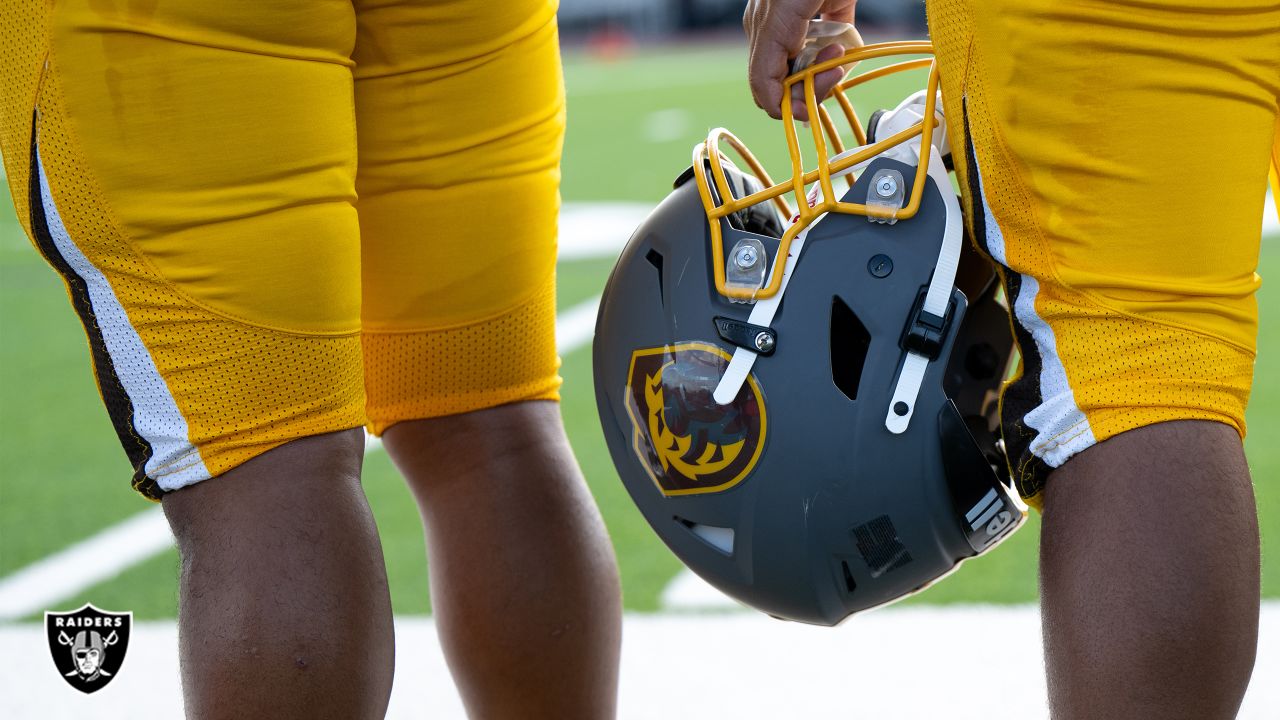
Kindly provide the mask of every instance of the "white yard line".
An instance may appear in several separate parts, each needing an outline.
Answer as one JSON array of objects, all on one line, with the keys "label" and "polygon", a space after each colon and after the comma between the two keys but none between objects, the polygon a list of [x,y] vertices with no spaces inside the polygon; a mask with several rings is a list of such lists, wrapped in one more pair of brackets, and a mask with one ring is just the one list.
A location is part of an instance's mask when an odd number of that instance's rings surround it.
[{"label": "white yard line", "polygon": [[[773,620],[757,613],[625,616],[619,720],[816,718],[823,717],[982,720],[995,716],[1032,720],[1047,719],[1038,611],[1034,606],[916,606],[860,614],[836,629],[818,628]],[[182,717],[175,622],[142,622],[135,626],[124,665],[111,685],[92,695],[81,695],[56,675],[43,629],[38,623],[0,626],[0,717],[58,720]],[[387,718],[394,720],[464,720],[465,716],[444,661],[433,620],[420,617],[396,618],[396,676]],[[1280,602],[1263,604],[1258,654],[1252,682],[1238,717],[1242,720],[1273,720],[1280,712],[1280,628]]]},{"label": "white yard line", "polygon": [[683,568],[666,586],[660,596],[660,605],[664,610],[675,611],[721,611],[744,610],[746,608],[720,591],[687,568]]},{"label": "white yard line", "polygon": [[558,257],[562,261],[617,256],[633,232],[653,209],[654,204],[622,202],[608,203],[566,203],[562,208],[559,219]]},{"label": "white yard line", "polygon": [[47,609],[93,585],[109,579],[171,547],[173,541],[166,521],[159,507],[152,507],[89,538],[23,568],[0,580],[0,622],[15,620],[35,612]]},{"label": "white yard line", "polygon": [[599,295],[564,310],[558,315],[556,327],[557,348],[561,355],[567,355],[588,344],[592,340],[600,299]]}]

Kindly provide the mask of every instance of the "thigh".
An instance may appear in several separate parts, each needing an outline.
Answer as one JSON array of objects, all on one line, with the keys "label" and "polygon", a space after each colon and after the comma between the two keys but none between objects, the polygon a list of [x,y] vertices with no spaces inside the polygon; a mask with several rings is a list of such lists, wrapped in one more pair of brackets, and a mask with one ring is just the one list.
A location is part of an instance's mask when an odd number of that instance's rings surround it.
[{"label": "thigh", "polygon": [[7,5],[5,12],[31,24],[6,25],[4,149],[12,192],[35,245],[66,280],[71,299],[86,328],[100,389],[120,439],[135,466],[134,485],[150,497],[215,475],[288,440],[363,424],[359,341],[358,228],[354,204],[355,150],[349,51],[354,39],[354,16],[346,0],[258,0],[109,3],[71,0]]},{"label": "thigh", "polygon": [[1023,360],[1021,377],[1003,393],[1005,439],[1022,492],[1034,500],[1050,470],[1087,447],[1126,430],[1167,420],[1204,419],[1227,423],[1243,434],[1257,329],[1256,272],[1263,199],[1280,98],[1280,3],[1263,0],[1232,3],[1221,12],[1206,11],[1205,4],[1174,0],[1138,3],[934,0],[929,5],[954,147],[967,150],[958,163],[976,238],[1003,267]]},{"label": "thigh", "polygon": [[356,96],[360,163],[357,180],[362,238],[364,343],[369,416],[374,433],[398,421],[465,412],[515,401],[556,398],[560,380],[554,341],[555,306],[554,279],[560,153],[564,128],[564,100],[553,1],[529,0],[501,4],[474,0],[452,3],[357,1]]}]

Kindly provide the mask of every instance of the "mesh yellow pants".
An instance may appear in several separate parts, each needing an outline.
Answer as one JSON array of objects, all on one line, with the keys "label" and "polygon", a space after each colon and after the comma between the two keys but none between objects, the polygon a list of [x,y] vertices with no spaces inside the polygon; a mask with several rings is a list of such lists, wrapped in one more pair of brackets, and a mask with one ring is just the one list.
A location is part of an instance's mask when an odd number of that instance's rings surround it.
[{"label": "mesh yellow pants", "polygon": [[1023,363],[1019,376],[1004,392],[1001,406],[1004,436],[1018,489],[1034,505],[1049,473],[1076,453],[1126,430],[1168,420],[1201,419],[1227,423],[1244,435],[1257,332],[1256,273],[1264,193],[1273,151],[1280,154],[1280,3],[1258,0],[1061,3],[1053,0],[928,0],[929,21],[940,69],[949,130],[975,239],[1003,268]]},{"label": "mesh yellow pants", "polygon": [[17,212],[37,248],[62,275],[85,327],[103,400],[135,469],[134,486],[149,498],[200,481],[292,439],[368,424],[375,433],[401,420],[458,413],[520,400],[557,398],[560,381],[554,343],[554,266],[564,102],[553,0],[414,2],[398,0],[139,0],[130,2],[13,0],[0,9],[0,144]]}]

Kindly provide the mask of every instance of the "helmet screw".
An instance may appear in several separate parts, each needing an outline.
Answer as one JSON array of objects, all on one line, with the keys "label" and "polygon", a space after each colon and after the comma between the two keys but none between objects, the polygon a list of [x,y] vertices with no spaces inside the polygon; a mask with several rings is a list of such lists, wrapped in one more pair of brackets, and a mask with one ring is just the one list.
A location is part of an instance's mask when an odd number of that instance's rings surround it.
[{"label": "helmet screw", "polygon": [[892,260],[889,256],[882,254],[877,254],[870,259],[868,263],[868,270],[873,277],[880,278],[884,278],[890,275],[893,270],[893,264]]},{"label": "helmet screw", "polygon": [[897,193],[898,189],[897,181],[891,175],[885,175],[876,179],[876,185],[875,187],[877,195],[882,198],[891,198]]},{"label": "helmet screw", "polygon": [[759,332],[754,339],[754,346],[761,352],[768,352],[772,351],[775,345],[775,339],[770,333],[764,332]]},{"label": "helmet screw", "polygon": [[734,260],[736,265],[742,269],[748,269],[756,265],[759,259],[758,253],[755,248],[749,245],[744,245],[737,250]]}]

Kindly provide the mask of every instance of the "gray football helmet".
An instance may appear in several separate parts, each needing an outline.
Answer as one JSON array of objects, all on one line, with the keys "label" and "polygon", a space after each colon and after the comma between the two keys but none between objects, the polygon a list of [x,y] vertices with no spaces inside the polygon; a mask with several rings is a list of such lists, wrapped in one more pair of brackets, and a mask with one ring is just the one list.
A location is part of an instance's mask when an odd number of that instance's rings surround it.
[{"label": "gray football helmet", "polygon": [[[740,140],[719,128],[694,150],[693,164],[630,239],[608,281],[596,325],[594,367],[598,410],[615,467],[636,505],[673,552],[702,578],[746,605],[778,617],[826,626],[921,590],[972,557],[989,550],[1023,523],[1027,510],[1009,484],[1007,463],[996,435],[996,398],[1014,351],[1008,313],[991,263],[967,251],[961,209],[944,165],[949,154],[935,68],[927,42],[868,45],[789,77],[783,97],[798,83],[806,89],[818,167],[807,172],[801,163],[796,125],[785,102],[783,126],[793,161],[792,178],[775,185]],[[928,86],[891,110],[876,112],[865,130],[847,94],[871,78],[928,67]],[[890,55],[910,58],[844,80],[833,97],[858,144],[846,151],[825,106],[813,96],[813,76],[833,67]],[[727,144],[746,162],[741,170],[724,156]]]}]

